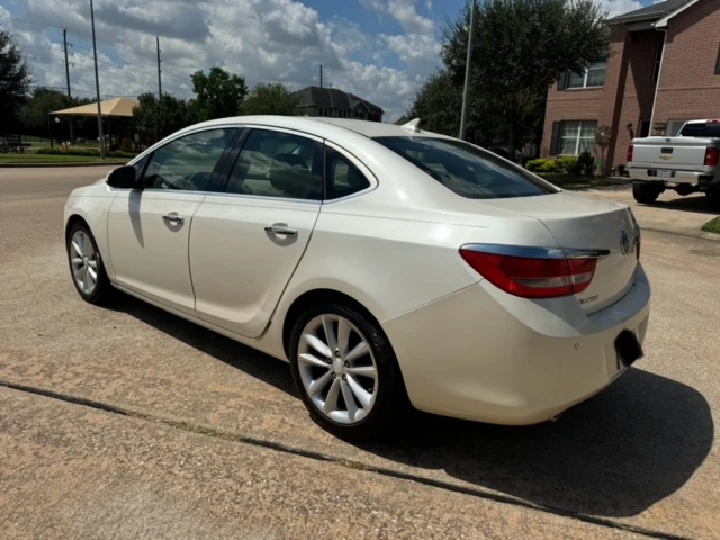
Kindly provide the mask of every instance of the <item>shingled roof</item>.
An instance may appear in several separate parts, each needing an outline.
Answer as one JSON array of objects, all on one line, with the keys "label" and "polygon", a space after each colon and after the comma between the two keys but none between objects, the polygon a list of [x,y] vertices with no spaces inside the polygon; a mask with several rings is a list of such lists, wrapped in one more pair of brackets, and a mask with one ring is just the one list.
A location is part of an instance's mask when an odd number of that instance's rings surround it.
[{"label": "shingled roof", "polygon": [[620,24],[628,22],[645,21],[655,21],[663,18],[676,10],[681,8],[686,4],[694,3],[694,0],[666,0],[661,2],[655,3],[649,6],[625,13],[609,20],[610,24]]},{"label": "shingled roof", "polygon": [[352,94],[338,89],[326,88],[311,86],[298,91],[294,93],[299,99],[299,106],[314,106],[328,108],[346,109],[351,110],[362,103],[369,109],[376,112],[383,112],[381,108],[367,101]]}]

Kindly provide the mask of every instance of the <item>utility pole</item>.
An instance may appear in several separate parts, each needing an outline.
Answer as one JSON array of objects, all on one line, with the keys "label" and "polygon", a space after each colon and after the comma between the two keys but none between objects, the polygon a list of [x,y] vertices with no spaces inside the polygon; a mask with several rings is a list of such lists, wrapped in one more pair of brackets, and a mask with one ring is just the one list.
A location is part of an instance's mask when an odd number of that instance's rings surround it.
[{"label": "utility pole", "polygon": [[322,63],[319,67],[319,80],[320,88],[323,88],[323,68]]},{"label": "utility pole", "polygon": [[98,131],[100,142],[100,155],[101,159],[105,159],[105,142],[103,134],[103,128],[101,111],[100,94],[98,69],[97,50],[94,16],[93,5],[93,0],[90,0],[91,27],[92,31],[92,37],[96,83],[97,106],[98,114]]},{"label": "utility pole", "polygon": [[[70,80],[69,63],[68,47],[66,35],[66,29],[63,29],[63,41],[64,49],[65,69],[66,77],[67,91],[69,102],[68,106],[72,106],[72,101]],[[73,135],[72,116],[68,116],[69,123],[70,137],[70,144],[72,144],[73,139]]]},{"label": "utility pole", "polygon": [[474,21],[476,6],[476,0],[472,0],[468,33],[468,42],[466,62],[466,68],[463,92],[459,139],[465,140],[467,124],[467,116],[469,96],[468,97],[470,80],[472,43],[474,31]]},{"label": "utility pole", "polygon": [[157,60],[158,70],[158,75],[159,95],[159,99],[161,99],[162,95],[161,70],[161,66],[160,68],[161,63],[160,54],[161,53],[159,41],[159,37],[156,37]]}]

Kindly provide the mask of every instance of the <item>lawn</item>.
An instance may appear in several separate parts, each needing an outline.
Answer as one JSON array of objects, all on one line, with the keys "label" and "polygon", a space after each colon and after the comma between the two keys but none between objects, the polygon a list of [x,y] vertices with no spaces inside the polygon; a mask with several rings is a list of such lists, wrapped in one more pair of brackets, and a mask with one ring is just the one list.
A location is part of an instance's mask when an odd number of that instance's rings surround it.
[{"label": "lawn", "polygon": [[706,232],[720,234],[720,216],[712,219],[705,223],[701,228],[703,232]]},{"label": "lawn", "polygon": [[24,164],[85,163],[93,162],[98,164],[105,163],[110,165],[115,164],[126,164],[131,158],[107,158],[103,160],[96,156],[88,156],[65,154],[42,154],[32,153],[18,154],[8,153],[6,154],[0,154],[0,165],[7,164]]}]

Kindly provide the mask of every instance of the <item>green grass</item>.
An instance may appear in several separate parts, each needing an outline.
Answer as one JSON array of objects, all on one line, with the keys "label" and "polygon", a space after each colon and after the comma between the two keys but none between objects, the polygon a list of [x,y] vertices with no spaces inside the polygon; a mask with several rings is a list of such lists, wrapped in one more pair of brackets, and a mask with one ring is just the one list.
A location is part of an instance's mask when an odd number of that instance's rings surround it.
[{"label": "green grass", "polygon": [[5,164],[25,164],[70,163],[86,163],[91,162],[113,164],[125,164],[131,159],[123,158],[109,157],[102,161],[98,156],[89,156],[66,154],[43,154],[33,153],[15,154],[9,153],[7,154],[0,154],[0,165]]},{"label": "green grass", "polygon": [[720,234],[720,216],[712,219],[707,222],[703,225],[701,229],[703,232],[707,232],[711,233]]}]

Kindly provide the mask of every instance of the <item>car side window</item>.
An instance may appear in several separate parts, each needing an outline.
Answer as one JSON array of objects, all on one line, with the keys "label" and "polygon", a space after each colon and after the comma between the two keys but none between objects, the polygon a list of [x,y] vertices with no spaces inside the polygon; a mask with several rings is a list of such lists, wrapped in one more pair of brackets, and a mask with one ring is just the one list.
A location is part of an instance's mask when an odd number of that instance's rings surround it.
[{"label": "car side window", "polygon": [[330,147],[326,146],[325,163],[326,167],[327,189],[327,200],[340,198],[348,196],[368,188],[371,186],[370,182],[360,170],[341,153]]},{"label": "car side window", "polygon": [[166,189],[200,191],[205,191],[209,189],[214,169],[227,146],[232,143],[236,130],[235,128],[218,128],[190,134],[179,138],[155,150],[145,170],[142,183],[146,189]]},{"label": "car side window", "polygon": [[234,165],[226,186],[226,192],[230,193],[260,196],[309,200],[323,200],[322,155],[322,145],[314,140],[298,135],[261,129],[252,129]]}]

